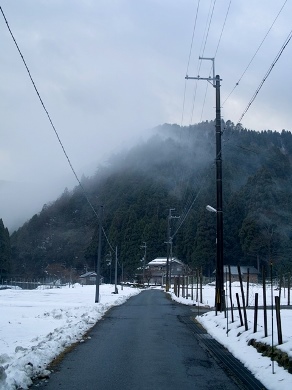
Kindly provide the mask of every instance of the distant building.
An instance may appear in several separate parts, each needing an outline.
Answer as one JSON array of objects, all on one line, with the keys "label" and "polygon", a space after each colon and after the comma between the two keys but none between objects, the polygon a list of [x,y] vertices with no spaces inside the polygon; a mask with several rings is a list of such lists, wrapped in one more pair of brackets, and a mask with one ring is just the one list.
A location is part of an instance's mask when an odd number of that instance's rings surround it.
[{"label": "distant building", "polygon": [[[148,263],[145,270],[145,274],[148,279],[150,284],[164,284],[166,276],[167,258],[156,258]],[[187,269],[188,267],[181,261],[174,257],[169,260],[169,270],[170,282],[172,283],[174,282],[174,278],[186,274]]]},{"label": "distant building", "polygon": [[[246,282],[248,273],[249,273],[249,281],[252,283],[256,283],[258,282],[258,278],[259,272],[255,267],[251,266],[240,266],[240,270],[242,278],[243,281]],[[239,281],[238,269],[237,266],[230,266],[231,276],[231,282],[238,281]],[[226,274],[227,276],[227,281],[229,281],[229,267],[228,265],[224,265],[224,280],[226,280]]]},{"label": "distant building", "polygon": [[[79,280],[80,284],[85,285],[94,285],[96,282],[96,276],[97,276],[96,272],[92,271],[88,271],[90,272],[86,272],[86,273],[79,276]],[[103,283],[103,277],[100,277],[100,283]]]}]

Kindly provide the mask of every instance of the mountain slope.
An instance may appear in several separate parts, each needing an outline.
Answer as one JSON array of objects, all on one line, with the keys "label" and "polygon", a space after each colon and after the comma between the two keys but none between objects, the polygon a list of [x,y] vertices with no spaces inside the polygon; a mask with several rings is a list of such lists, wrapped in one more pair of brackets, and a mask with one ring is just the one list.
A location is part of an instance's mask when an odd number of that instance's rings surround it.
[{"label": "mountain slope", "polygon": [[[206,204],[216,205],[215,170],[215,122],[205,122],[188,127],[166,124],[155,129],[152,137],[128,151],[112,157],[106,166],[100,167],[92,178],[83,178],[82,184],[92,205],[99,211],[99,206],[103,205],[103,226],[104,232],[102,248],[102,272],[106,279],[110,276],[109,260],[117,246],[119,262],[123,263],[125,275],[132,278],[145,251],[141,247],[143,242],[147,242],[147,257],[148,261],[158,256],[166,256],[166,246],[167,218],[170,208],[175,208],[173,215],[179,215],[180,219],[171,219],[171,235],[174,235],[173,246],[174,253],[193,268],[202,267],[205,274],[211,274],[215,266],[216,250],[216,216],[205,209]],[[235,264],[239,262],[256,266],[258,256],[263,263],[272,256],[278,268],[290,269],[291,247],[292,194],[291,177],[292,135],[287,130],[280,133],[266,131],[261,133],[236,127],[228,120],[222,127],[224,226],[224,262]],[[77,187],[71,192],[66,190],[61,197],[41,211],[11,236],[12,252],[12,272],[19,275],[40,277],[47,275],[50,264],[59,264],[67,272],[73,269],[80,273],[86,268],[92,269],[96,264],[98,219],[88,204],[81,188]]]}]

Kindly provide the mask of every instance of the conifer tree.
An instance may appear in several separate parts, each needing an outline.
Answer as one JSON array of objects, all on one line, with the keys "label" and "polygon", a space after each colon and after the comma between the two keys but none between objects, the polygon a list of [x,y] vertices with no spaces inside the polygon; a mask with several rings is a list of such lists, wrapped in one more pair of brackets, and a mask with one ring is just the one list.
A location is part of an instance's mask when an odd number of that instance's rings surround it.
[{"label": "conifer tree", "polygon": [[5,227],[2,219],[0,219],[0,284],[2,281],[2,279],[6,278],[9,276],[11,268],[11,255],[10,238],[8,229],[6,228]]}]

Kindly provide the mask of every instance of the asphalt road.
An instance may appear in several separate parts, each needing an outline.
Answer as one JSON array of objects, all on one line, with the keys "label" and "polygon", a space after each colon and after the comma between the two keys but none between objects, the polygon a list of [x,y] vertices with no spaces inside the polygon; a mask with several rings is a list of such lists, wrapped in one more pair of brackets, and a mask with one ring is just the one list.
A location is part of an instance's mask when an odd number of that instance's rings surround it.
[{"label": "asphalt road", "polygon": [[232,373],[225,369],[221,363],[204,344],[201,334],[197,334],[189,324],[195,324],[190,319],[194,314],[194,308],[181,305],[174,302],[162,291],[154,290],[147,290],[129,299],[125,304],[111,309],[108,313],[90,332],[90,339],[80,344],[69,353],[65,355],[61,362],[56,366],[49,380],[36,383],[32,386],[48,390],[79,390],[83,389],[98,390],[126,390],[130,389],[149,390],[192,390],[196,389],[223,390],[249,389],[244,385],[240,384]]}]

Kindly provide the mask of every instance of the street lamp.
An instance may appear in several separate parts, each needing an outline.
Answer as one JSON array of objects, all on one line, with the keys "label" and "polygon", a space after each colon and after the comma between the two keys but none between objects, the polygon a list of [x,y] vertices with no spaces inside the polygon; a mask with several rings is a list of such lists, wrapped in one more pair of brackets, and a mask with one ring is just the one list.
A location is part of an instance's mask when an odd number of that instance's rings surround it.
[{"label": "street lamp", "polygon": [[208,206],[207,204],[206,209],[211,212],[217,213],[217,210],[211,206],[209,204]]},{"label": "street lamp", "polygon": [[207,205],[206,208],[208,211],[216,213],[217,219],[216,247],[216,287],[215,300],[216,312],[219,311],[221,312],[223,310],[224,296],[224,277],[223,254],[223,218],[222,220],[223,215],[222,210],[220,211],[216,209],[209,205]]}]

